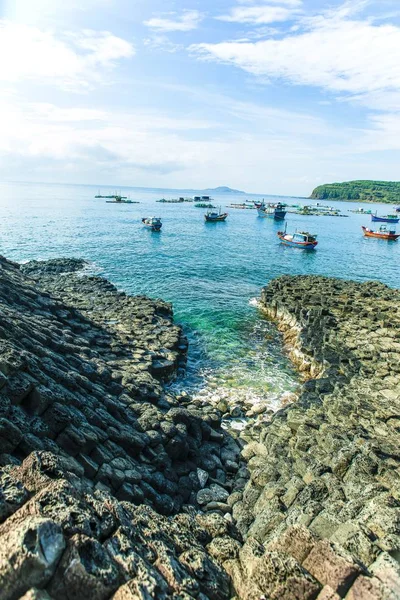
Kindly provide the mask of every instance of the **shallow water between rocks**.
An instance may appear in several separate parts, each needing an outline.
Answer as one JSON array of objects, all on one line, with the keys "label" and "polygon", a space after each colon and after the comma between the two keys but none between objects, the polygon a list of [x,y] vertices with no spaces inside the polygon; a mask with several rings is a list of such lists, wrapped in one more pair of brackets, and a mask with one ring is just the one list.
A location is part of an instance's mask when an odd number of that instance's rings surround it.
[{"label": "shallow water between rocks", "polygon": [[[156,199],[195,194],[123,187],[122,192],[141,204],[121,205],[106,204],[105,199],[94,199],[100,186],[40,184],[0,184],[0,212],[2,227],[0,252],[10,259],[21,261],[67,256],[82,257],[92,262],[89,269],[106,277],[128,293],[160,297],[173,303],[176,321],[182,324],[190,342],[187,369],[171,386],[174,391],[185,390],[206,403],[226,403],[228,409],[240,407],[230,426],[239,428],[243,426],[246,411],[262,403],[267,410],[276,410],[291,398],[299,383],[298,377],[283,351],[280,337],[274,325],[264,318],[256,305],[261,289],[269,280],[282,274],[319,274],[360,280],[377,279],[397,288],[400,284],[397,266],[400,244],[365,239],[361,234],[361,225],[369,223],[369,217],[350,213],[349,209],[359,207],[357,203],[328,202],[341,209],[348,218],[310,217],[288,214],[288,230],[306,229],[318,234],[320,242],[317,251],[308,253],[279,245],[276,234],[281,224],[257,217],[256,211],[228,209],[229,217],[225,223],[204,224],[203,209],[195,208],[193,204],[158,204]],[[164,229],[159,234],[143,229],[140,218],[151,215],[162,216]],[[221,195],[215,198],[215,204],[224,208],[230,203],[257,200],[258,196]],[[367,205],[381,214],[387,214],[392,207],[382,205]],[[288,204],[307,203],[306,199],[290,198]],[[102,193],[108,193],[114,188],[102,186]]]}]

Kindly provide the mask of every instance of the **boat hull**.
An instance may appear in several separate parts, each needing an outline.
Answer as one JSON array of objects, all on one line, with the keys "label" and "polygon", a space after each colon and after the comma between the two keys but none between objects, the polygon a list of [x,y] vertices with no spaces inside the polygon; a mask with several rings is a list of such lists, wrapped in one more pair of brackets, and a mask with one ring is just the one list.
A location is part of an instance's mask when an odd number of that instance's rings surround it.
[{"label": "boat hull", "polygon": [[273,209],[265,209],[267,210],[260,208],[257,209],[258,215],[259,217],[264,218],[271,218],[275,220],[284,220],[286,215],[286,211],[279,210]]},{"label": "boat hull", "polygon": [[371,215],[371,221],[374,222],[380,222],[391,223],[395,224],[399,223],[399,218],[395,218],[379,217],[375,215]]},{"label": "boat hull", "polygon": [[151,218],[145,219],[147,218],[142,218],[142,223],[147,229],[151,229],[153,231],[160,231],[162,227],[162,223],[160,219]]},{"label": "boat hull", "polygon": [[225,221],[228,215],[226,213],[225,215],[221,215],[217,217],[211,217],[206,215],[205,217],[205,221],[208,222],[221,222]]},{"label": "boat hull", "polygon": [[282,244],[286,245],[290,247],[294,247],[306,250],[314,250],[316,247],[318,243],[317,241],[313,242],[300,242],[287,239],[284,235],[278,233],[278,236]]},{"label": "boat hull", "polygon": [[385,233],[383,232],[378,232],[367,229],[369,228],[362,227],[364,234],[365,238],[366,237],[385,240],[390,241],[396,241],[400,236],[400,234],[398,234],[390,232]]}]

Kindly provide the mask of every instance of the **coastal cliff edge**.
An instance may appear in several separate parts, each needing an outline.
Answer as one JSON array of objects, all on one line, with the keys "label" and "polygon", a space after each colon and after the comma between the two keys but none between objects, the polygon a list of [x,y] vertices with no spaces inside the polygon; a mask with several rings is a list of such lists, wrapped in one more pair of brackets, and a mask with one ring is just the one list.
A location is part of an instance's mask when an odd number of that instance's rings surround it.
[{"label": "coastal cliff edge", "polygon": [[187,342],[180,327],[174,324],[171,306],[167,302],[125,295],[104,279],[80,274],[84,261],[65,259],[19,265],[0,257],[0,600],[140,599],[209,600],[242,599],[394,600],[400,596],[400,311],[400,292],[378,283],[361,284],[320,277],[280,277],[262,290],[261,307],[279,326],[290,356],[304,379],[298,400],[255,428],[248,444],[221,428],[221,413],[212,406],[198,410],[189,397],[170,394],[163,384],[184,368]]}]

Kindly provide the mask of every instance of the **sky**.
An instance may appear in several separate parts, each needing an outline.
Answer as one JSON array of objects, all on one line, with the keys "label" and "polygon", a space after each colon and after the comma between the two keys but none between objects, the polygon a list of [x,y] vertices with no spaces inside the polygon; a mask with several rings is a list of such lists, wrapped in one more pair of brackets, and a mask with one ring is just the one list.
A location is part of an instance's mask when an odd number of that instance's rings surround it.
[{"label": "sky", "polygon": [[121,186],[200,189],[225,185],[249,192],[307,196],[318,184],[356,179],[400,180],[400,0],[69,0],[0,0],[0,181],[36,181]]}]

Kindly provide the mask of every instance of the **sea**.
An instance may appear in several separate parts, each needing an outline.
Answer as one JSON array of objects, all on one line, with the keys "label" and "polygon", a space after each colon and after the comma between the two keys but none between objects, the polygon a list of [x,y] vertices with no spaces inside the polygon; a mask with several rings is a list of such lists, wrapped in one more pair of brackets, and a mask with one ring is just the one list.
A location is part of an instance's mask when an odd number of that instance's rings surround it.
[{"label": "sea", "polygon": [[[394,287],[400,287],[399,263],[400,243],[363,238],[361,225],[370,225],[370,216],[349,212],[360,207],[383,214],[394,211],[391,205],[328,201],[319,202],[339,209],[345,217],[287,215],[287,231],[305,230],[318,235],[319,244],[315,252],[282,246],[276,236],[283,223],[257,217],[257,211],[227,208],[231,203],[254,202],[264,198],[266,202],[282,201],[288,204],[315,204],[316,200],[266,195],[213,194],[213,204],[230,213],[225,223],[205,223],[204,210],[191,203],[174,204],[156,203],[161,198],[169,199],[202,195],[202,191],[120,187],[117,191],[140,204],[109,204],[102,198],[94,198],[98,193],[113,194],[116,190],[111,186],[27,183],[0,183],[0,253],[10,259],[21,262],[59,257],[81,257],[89,261],[89,270],[109,279],[120,289],[132,294],[142,294],[170,301],[173,305],[175,320],[182,325],[190,343],[187,368],[173,384],[174,391],[185,390],[204,399],[226,399],[231,404],[251,406],[261,402],[276,410],[286,403],[299,386],[299,379],[284,351],[281,338],[275,326],[263,316],[258,306],[261,288],[272,279],[285,274],[308,274],[329,276],[360,281],[377,280]],[[163,222],[162,232],[156,233],[143,227],[141,219],[148,216],[160,216]]]}]

